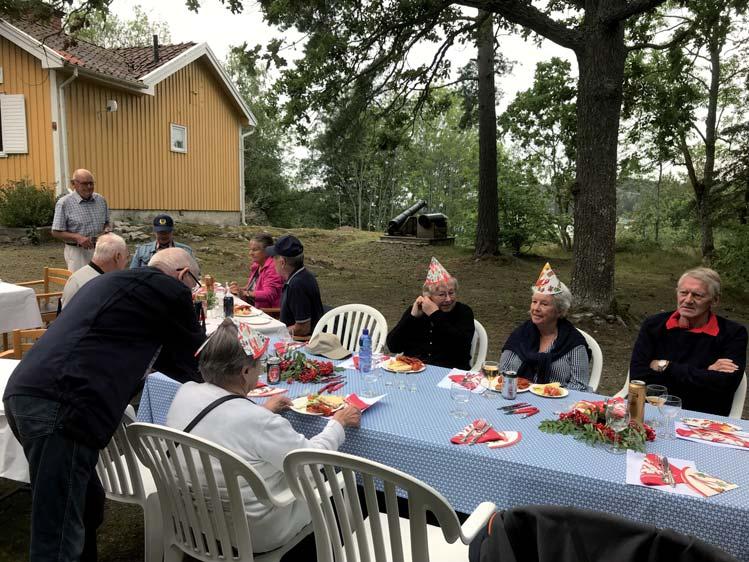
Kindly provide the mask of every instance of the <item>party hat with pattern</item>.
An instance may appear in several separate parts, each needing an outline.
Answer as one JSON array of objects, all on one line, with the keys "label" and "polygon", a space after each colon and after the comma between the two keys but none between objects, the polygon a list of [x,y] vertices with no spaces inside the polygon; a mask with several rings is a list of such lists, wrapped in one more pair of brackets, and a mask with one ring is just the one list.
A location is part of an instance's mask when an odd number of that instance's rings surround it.
[{"label": "party hat with pattern", "polygon": [[452,278],[450,274],[447,271],[435,257],[432,256],[426,279],[425,284],[430,285],[436,285],[448,283]]},{"label": "party hat with pattern", "polygon": [[541,271],[537,280],[532,288],[535,292],[543,294],[558,294],[562,292],[562,284],[558,277],[548,262],[547,262]]},{"label": "party hat with pattern", "polygon": [[269,344],[269,339],[257,331],[253,331],[249,324],[235,320],[234,321],[237,326],[238,334],[238,339],[247,355],[257,359],[263,355],[267,349]]}]

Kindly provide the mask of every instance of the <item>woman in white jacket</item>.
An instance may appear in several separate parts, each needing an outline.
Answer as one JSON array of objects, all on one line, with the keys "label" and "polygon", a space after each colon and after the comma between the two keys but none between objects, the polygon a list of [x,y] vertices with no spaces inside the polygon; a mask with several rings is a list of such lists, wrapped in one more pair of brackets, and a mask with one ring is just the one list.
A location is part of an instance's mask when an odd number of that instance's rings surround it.
[{"label": "woman in white jacket", "polygon": [[[290,407],[291,401],[283,395],[278,395],[259,405],[249,400],[228,400],[206,414],[191,430],[191,434],[207,439],[237,453],[259,472],[273,494],[287,490],[287,485],[282,466],[285,455],[294,449],[313,448],[337,450],[345,438],[344,427],[358,427],[361,413],[350,405],[336,412],[323,430],[310,439],[295,431],[287,420],[277,413]],[[167,416],[167,426],[183,430],[210,404],[221,397],[233,394],[244,397],[256,386],[260,372],[259,361],[245,350],[238,339],[237,326],[227,318],[206,343],[199,355],[199,367],[206,383],[189,382],[183,385],[175,396]],[[283,545],[311,521],[305,502],[298,500],[283,508],[269,507],[259,502],[248,487],[242,490],[255,553],[267,552]]]}]

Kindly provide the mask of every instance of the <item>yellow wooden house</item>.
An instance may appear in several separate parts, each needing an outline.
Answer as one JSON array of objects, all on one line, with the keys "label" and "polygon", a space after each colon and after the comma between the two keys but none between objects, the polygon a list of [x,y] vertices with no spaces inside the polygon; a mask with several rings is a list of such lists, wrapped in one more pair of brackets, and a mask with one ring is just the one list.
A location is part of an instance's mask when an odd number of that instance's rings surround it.
[{"label": "yellow wooden house", "polygon": [[233,225],[244,220],[244,183],[243,140],[256,125],[255,117],[207,44],[184,43],[173,45],[159,45],[155,37],[153,46],[109,50],[80,40],[72,46],[57,20],[46,22],[19,20],[8,21],[0,16],[0,183],[24,178],[54,186],[59,195],[67,191],[72,170],[86,167],[95,175],[97,191],[106,197],[114,216],[149,218],[157,212],[168,212],[185,220]]}]

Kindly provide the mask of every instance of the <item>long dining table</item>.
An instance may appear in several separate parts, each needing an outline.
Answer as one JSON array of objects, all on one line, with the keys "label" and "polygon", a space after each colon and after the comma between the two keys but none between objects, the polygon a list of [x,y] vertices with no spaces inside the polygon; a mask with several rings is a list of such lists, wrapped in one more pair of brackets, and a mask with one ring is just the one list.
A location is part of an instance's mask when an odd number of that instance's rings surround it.
[{"label": "long dining table", "polygon": [[[647,451],[677,459],[694,460],[699,470],[736,484],[739,488],[708,498],[698,498],[625,484],[626,455],[609,453],[603,446],[590,446],[569,436],[545,433],[538,428],[541,420],[556,419],[556,412],[572,400],[602,400],[604,396],[571,390],[565,399],[544,398],[526,392],[517,396],[539,408],[540,413],[523,420],[520,415],[505,415],[496,408],[509,403],[498,396],[492,399],[473,393],[467,406],[469,418],[455,419],[449,413],[453,406],[449,390],[436,386],[448,373],[447,369],[428,365],[423,373],[398,376],[380,370],[381,377],[376,386],[377,393],[387,395],[363,414],[360,428],[347,430],[342,451],[380,462],[419,478],[443,494],[458,511],[469,513],[482,501],[492,501],[501,509],[530,504],[554,504],[602,511],[654,526],[693,535],[743,560],[749,559],[749,451],[717,447],[680,439],[672,440],[657,439],[647,444]],[[164,425],[169,407],[181,384],[159,374],[149,376],[141,399],[138,420]],[[498,430],[520,431],[521,441],[509,447],[492,449],[484,445],[453,445],[449,439],[475,418],[485,418]],[[324,428],[325,419],[291,411],[284,413],[296,430],[310,437]],[[347,383],[337,394],[362,393],[365,387],[362,375],[354,370],[343,371]],[[291,398],[314,392],[321,384],[295,384],[285,385]],[[387,383],[403,376],[416,383],[401,389]],[[684,411],[683,416],[707,417],[723,421],[727,418]],[[749,421],[730,421],[749,431]]]}]

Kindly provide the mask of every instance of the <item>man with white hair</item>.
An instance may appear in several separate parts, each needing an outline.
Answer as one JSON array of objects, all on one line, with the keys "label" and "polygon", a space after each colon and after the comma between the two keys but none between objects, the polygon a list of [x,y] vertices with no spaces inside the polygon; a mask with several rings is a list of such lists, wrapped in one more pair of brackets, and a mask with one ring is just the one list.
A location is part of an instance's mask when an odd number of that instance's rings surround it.
[{"label": "man with white hair", "polygon": [[183,249],[170,248],[158,253],[148,267],[111,272],[92,279],[24,357],[9,379],[3,397],[6,418],[12,431],[23,447],[29,466],[32,492],[30,562],[96,560],[96,530],[103,518],[104,493],[95,471],[100,449],[106,446],[120,422],[128,402],[141,389],[145,376],[163,348],[180,357],[192,357],[205,338],[195,316],[191,294],[198,272],[196,261]]},{"label": "man with white hair", "polygon": [[113,271],[118,271],[126,268],[129,256],[127,246],[123,238],[113,233],[108,233],[100,236],[97,240],[92,260],[85,266],[73,273],[64,286],[62,298],[62,308],[64,309],[70,300],[82,286],[92,279],[102,274]]},{"label": "man with white hair", "polygon": [[718,304],[721,290],[721,279],[717,272],[709,268],[699,267],[686,271],[679,280],[676,289],[677,307],[675,311],[663,312],[647,318],[643,323],[633,349],[630,366],[630,378],[666,386],[668,394],[681,397],[683,408],[712,414],[729,415],[734,394],[744,374],[746,363],[747,331],[744,326],[715,314],[712,309]]}]

